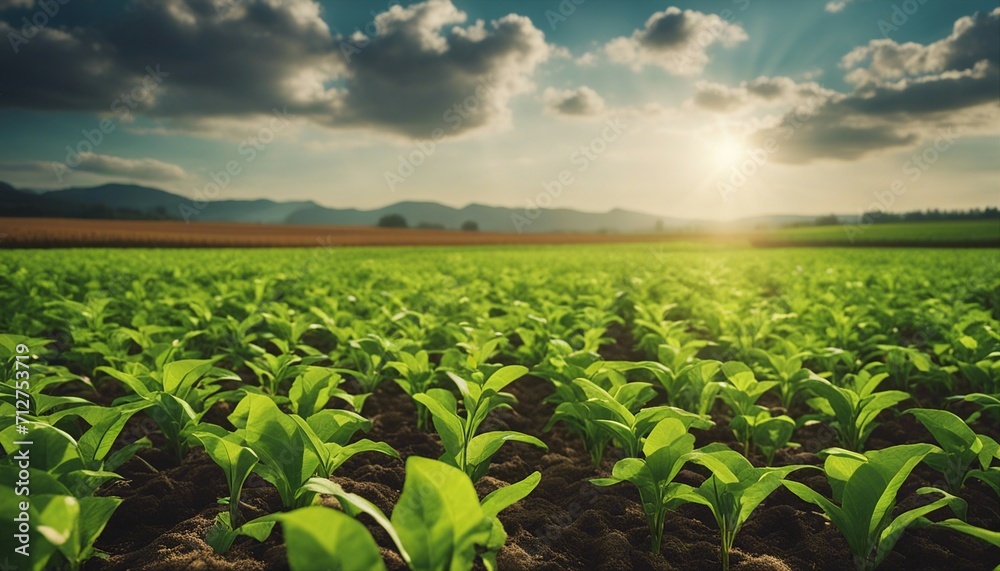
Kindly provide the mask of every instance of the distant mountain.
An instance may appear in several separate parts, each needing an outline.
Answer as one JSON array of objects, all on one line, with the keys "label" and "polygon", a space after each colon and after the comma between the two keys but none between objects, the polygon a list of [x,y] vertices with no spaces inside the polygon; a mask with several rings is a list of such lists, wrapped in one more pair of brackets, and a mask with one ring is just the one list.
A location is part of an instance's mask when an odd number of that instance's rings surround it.
[{"label": "distant mountain", "polygon": [[178,201],[183,199],[177,195],[161,190],[153,188],[126,184],[107,184],[95,187],[78,187],[45,192],[42,196],[51,200],[81,204],[101,204],[111,207],[118,208],[133,209],[141,211],[151,211],[157,208],[175,208]]},{"label": "distant mountain", "polygon": [[[94,187],[44,191],[19,190],[0,181],[0,216],[22,216],[86,218],[178,219],[201,221],[310,225],[340,225],[373,226],[385,215],[401,214],[412,227],[422,223],[456,229],[467,221],[475,221],[481,231],[508,232],[615,232],[622,233],[695,230],[752,230],[758,227],[813,223],[815,216],[761,216],[730,222],[714,222],[665,217],[619,209],[601,213],[564,209],[530,210],[474,204],[458,208],[431,202],[403,202],[371,210],[326,208],[312,201],[224,200],[206,203],[197,203],[188,198],[155,188],[126,184],[107,184]],[[844,222],[852,217],[840,217]]]},{"label": "distant mountain", "polygon": [[207,203],[196,203],[190,199],[158,189],[136,185],[118,184],[108,184],[90,188],[74,188],[45,192],[44,197],[60,201],[91,205],[102,205],[145,212],[159,212],[170,218],[189,219],[193,221],[242,222],[281,224],[293,213],[304,208],[320,208],[313,201],[279,202],[264,199],[254,200],[226,200]]}]

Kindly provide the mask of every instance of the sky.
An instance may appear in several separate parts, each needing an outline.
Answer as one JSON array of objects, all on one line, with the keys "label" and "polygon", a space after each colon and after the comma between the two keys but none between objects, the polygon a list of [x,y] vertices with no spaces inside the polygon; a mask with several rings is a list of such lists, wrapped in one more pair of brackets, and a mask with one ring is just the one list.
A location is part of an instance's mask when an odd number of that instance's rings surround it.
[{"label": "sky", "polygon": [[728,219],[767,214],[820,214],[995,206],[1000,198],[1000,2],[928,0],[710,0],[681,2],[586,0],[427,0],[423,2],[276,0],[0,0],[0,169],[0,179],[20,188],[49,189],[124,182],[156,187],[197,199],[313,200],[328,207],[374,208],[406,200],[604,211],[616,208],[691,219]]}]

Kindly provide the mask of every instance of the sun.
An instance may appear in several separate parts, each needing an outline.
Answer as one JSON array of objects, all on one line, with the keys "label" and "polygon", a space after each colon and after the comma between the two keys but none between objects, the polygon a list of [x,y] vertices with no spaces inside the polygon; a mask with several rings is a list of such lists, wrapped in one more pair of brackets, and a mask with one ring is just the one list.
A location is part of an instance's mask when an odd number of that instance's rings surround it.
[{"label": "sun", "polygon": [[727,137],[713,144],[713,160],[719,168],[730,168],[737,164],[743,157],[746,149],[742,141],[734,138]]}]

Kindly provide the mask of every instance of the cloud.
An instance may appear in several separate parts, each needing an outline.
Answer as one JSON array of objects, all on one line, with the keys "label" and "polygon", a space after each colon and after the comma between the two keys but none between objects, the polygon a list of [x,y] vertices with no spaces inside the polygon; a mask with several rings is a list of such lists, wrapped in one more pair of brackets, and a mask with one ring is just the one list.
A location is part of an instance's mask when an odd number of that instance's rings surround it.
[{"label": "cloud", "polygon": [[950,70],[965,70],[973,68],[979,62],[986,61],[995,66],[1000,58],[1000,35],[996,32],[1000,24],[1000,7],[989,13],[979,13],[961,18],[954,23],[952,33],[942,40],[926,45],[910,42],[900,44],[890,39],[873,40],[866,45],[855,48],[841,59],[840,66],[849,71],[845,78],[853,84],[862,87],[879,84],[884,81],[944,72]]},{"label": "cloud", "polygon": [[[509,99],[532,88],[531,77],[537,65],[557,52],[528,18],[512,14],[487,24],[481,20],[462,27],[468,17],[448,0],[430,0],[404,7],[395,5],[376,16],[370,37],[360,30],[347,38],[330,33],[318,3],[312,0],[131,0],[126,10],[89,24],[65,29],[45,28],[21,45],[16,57],[0,58],[0,75],[19,78],[6,89],[0,107],[111,113],[113,104],[142,84],[148,66],[159,66],[167,76],[155,95],[136,102],[135,112],[163,121],[192,124],[204,120],[266,115],[276,108],[331,128],[364,128],[415,138],[430,136],[434,128],[443,128],[447,137],[510,122]],[[20,32],[0,19],[0,35]],[[489,85],[488,96],[483,95],[482,85]],[[450,108],[457,116],[446,115]]]},{"label": "cloud", "polygon": [[178,165],[151,158],[129,158],[91,153],[79,153],[80,163],[68,172],[63,165],[54,168],[55,163],[40,161],[9,162],[0,164],[0,170],[13,172],[46,173],[55,176],[57,172],[64,176],[71,172],[88,173],[122,179],[135,179],[151,181],[182,180],[188,176],[187,172]]},{"label": "cloud", "polygon": [[760,77],[748,82],[744,81],[737,86],[733,87],[722,84],[704,81],[695,82],[695,94],[691,100],[692,104],[702,109],[714,112],[727,113],[758,105],[797,104],[828,97],[835,92],[824,88],[815,82],[798,83],[790,77]]},{"label": "cloud", "polygon": [[700,74],[709,61],[707,50],[716,43],[729,48],[749,38],[740,24],[729,22],[717,15],[670,7],[663,11],[655,13],[648,19],[642,29],[635,30],[631,36],[615,38],[604,46],[604,51],[611,61],[627,65],[637,71],[647,66],[659,67],[674,75],[688,76]]},{"label": "cloud", "polygon": [[187,174],[183,168],[177,165],[150,158],[133,159],[114,156],[90,153],[80,153],[82,162],[75,170],[97,174],[119,177],[149,180],[177,180],[185,178]]},{"label": "cloud", "polygon": [[31,8],[34,4],[34,0],[0,0],[0,11],[15,8]]},{"label": "cloud", "polygon": [[825,11],[829,13],[838,13],[842,11],[847,5],[854,0],[831,0],[826,3],[825,7]]},{"label": "cloud", "polygon": [[544,105],[546,113],[554,116],[573,117],[589,117],[602,114],[606,109],[604,100],[596,91],[586,86],[582,86],[575,89],[563,90],[548,87],[543,94]]},{"label": "cloud", "polygon": [[35,0],[0,0],[0,11],[15,9],[29,9],[34,8]]},{"label": "cloud", "polygon": [[769,139],[788,140],[773,157],[778,162],[801,164],[821,159],[854,160],[879,151],[911,147],[936,136],[943,130],[957,130],[962,134],[996,134],[1000,123],[1000,37],[996,32],[1000,19],[1000,8],[987,14],[981,13],[959,19],[948,37],[927,45],[913,43],[899,44],[891,40],[875,40],[848,53],[840,62],[855,87],[850,93],[831,93],[808,109],[789,112],[779,125],[761,129],[750,139],[761,145]]},{"label": "cloud", "polygon": [[502,127],[510,121],[509,100],[533,88],[531,76],[537,66],[554,53],[542,34],[527,17],[511,14],[486,25],[481,19],[466,27],[454,26],[447,35],[441,31],[447,25],[465,23],[467,16],[447,1],[433,0],[403,8],[397,5],[376,18],[377,32],[367,45],[351,58],[345,73],[346,89],[339,112],[333,115],[331,123],[375,127],[414,137],[430,137],[436,128],[453,135],[485,127]]}]

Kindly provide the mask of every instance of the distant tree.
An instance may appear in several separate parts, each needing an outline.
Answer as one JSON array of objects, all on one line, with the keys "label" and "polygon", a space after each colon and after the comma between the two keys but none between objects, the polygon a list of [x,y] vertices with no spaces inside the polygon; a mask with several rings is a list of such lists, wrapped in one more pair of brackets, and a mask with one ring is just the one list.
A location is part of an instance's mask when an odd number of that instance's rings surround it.
[{"label": "distant tree", "polygon": [[378,227],[389,228],[407,228],[408,224],[405,218],[399,214],[389,214],[380,218],[377,225]]},{"label": "distant tree", "polygon": [[416,229],[439,230],[444,230],[446,225],[438,223],[431,223],[422,221],[417,224]]},{"label": "distant tree", "polygon": [[479,232],[479,227],[477,222],[472,220],[464,222],[461,226],[461,230],[469,232]]},{"label": "distant tree", "polygon": [[831,214],[832,215],[822,216],[815,219],[815,225],[820,226],[840,225],[839,218],[835,215]]}]

